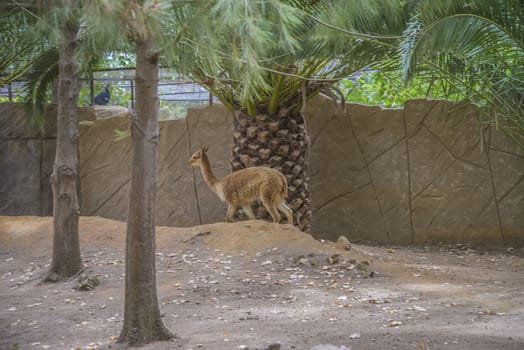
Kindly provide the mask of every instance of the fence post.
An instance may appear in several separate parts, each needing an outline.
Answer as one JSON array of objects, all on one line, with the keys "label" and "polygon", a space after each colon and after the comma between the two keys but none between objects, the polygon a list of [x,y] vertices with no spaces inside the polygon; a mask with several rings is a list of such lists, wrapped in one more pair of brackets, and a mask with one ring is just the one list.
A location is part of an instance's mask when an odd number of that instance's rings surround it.
[{"label": "fence post", "polygon": [[134,81],[132,80],[130,80],[130,84],[131,98],[131,108],[133,111],[134,107]]},{"label": "fence post", "polygon": [[90,94],[91,106],[94,106],[94,84],[93,77],[94,76],[90,75],[89,85],[90,89]]}]

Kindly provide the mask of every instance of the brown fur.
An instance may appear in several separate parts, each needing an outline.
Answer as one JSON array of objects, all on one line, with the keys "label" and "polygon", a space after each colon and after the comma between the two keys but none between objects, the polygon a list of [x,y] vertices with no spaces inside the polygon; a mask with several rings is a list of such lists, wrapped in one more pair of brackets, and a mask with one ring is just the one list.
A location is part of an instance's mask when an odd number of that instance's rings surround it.
[{"label": "brown fur", "polygon": [[288,223],[293,223],[292,211],[286,203],[287,194],[287,181],[284,175],[278,171],[274,169],[263,167],[253,167],[240,170],[228,175],[221,179],[217,179],[213,173],[207,155],[207,148],[195,152],[188,162],[191,166],[199,166],[206,182],[210,189],[218,195],[221,200],[228,203],[228,208],[225,220],[230,223],[235,212],[239,204],[243,209],[247,216],[251,219],[255,219],[250,203],[258,198],[272,217],[274,222],[279,223],[281,218],[279,212],[279,210],[287,216]]}]

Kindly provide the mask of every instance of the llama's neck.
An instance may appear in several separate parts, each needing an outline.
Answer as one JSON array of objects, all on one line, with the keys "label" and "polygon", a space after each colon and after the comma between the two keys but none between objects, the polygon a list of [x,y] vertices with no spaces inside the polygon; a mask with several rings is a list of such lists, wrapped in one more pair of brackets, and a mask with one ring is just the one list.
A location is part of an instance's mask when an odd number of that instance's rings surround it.
[{"label": "llama's neck", "polygon": [[202,159],[200,168],[205,181],[212,191],[216,192],[216,186],[219,181],[214,175],[210,165],[209,160],[206,154],[204,152],[202,155]]}]

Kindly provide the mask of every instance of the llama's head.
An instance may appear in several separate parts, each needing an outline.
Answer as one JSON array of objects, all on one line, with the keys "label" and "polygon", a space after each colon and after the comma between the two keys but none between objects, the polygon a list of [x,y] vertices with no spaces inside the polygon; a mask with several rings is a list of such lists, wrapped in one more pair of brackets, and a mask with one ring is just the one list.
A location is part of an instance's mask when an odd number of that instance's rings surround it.
[{"label": "llama's head", "polygon": [[188,164],[191,166],[200,166],[202,163],[203,158],[206,156],[206,153],[208,149],[209,148],[205,147],[195,152],[188,161]]}]

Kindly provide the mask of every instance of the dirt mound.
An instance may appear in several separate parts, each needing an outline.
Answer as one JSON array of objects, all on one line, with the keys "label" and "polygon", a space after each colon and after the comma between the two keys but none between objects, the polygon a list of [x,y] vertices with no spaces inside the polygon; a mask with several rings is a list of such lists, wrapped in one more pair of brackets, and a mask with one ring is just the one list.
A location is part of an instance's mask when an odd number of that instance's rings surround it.
[{"label": "dirt mound", "polygon": [[[245,253],[251,255],[273,248],[278,248],[284,251],[296,253],[302,251],[315,252],[336,251],[332,242],[315,240],[312,236],[301,231],[296,226],[276,224],[260,220],[253,220],[230,223],[219,223],[183,228],[158,226],[156,230],[157,249],[166,250],[178,250],[198,240],[214,249],[231,254]],[[33,249],[37,247],[47,249],[52,248],[53,217],[22,216],[14,217],[0,216],[0,243],[20,249]],[[109,245],[118,249],[124,249],[126,236],[126,223],[99,217],[81,217],[79,229],[81,244],[87,244],[105,246]]]},{"label": "dirt mound", "polygon": [[282,249],[289,249],[298,250],[302,249],[319,251],[326,248],[326,246],[292,225],[281,225],[259,220],[253,220],[234,223],[220,223],[197,226],[187,229],[176,229],[160,227],[158,230],[158,243],[162,246],[169,247],[169,240],[176,236],[181,236],[183,241],[187,240],[187,236],[196,237],[202,237],[205,244],[224,252],[231,253],[238,253],[243,252],[252,255],[270,248],[278,247]]}]

